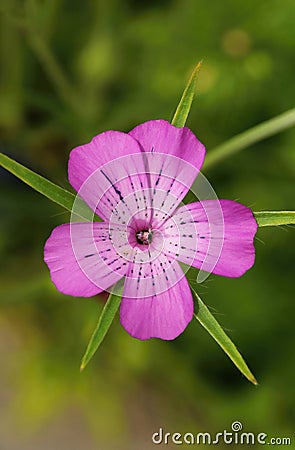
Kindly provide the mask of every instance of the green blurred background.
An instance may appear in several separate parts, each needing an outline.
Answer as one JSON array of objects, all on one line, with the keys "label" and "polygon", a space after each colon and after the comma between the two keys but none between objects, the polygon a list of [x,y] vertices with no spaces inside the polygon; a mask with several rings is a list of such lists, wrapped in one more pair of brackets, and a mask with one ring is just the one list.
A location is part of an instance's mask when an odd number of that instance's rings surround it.
[{"label": "green blurred background", "polygon": [[[79,374],[79,363],[102,306],[101,299],[76,299],[59,294],[51,283],[43,259],[43,246],[53,227],[68,221],[70,215],[2,170],[1,174],[0,275],[0,450],[146,450],[154,448],[150,438],[161,426],[166,431],[216,432],[231,428],[232,421],[241,420],[245,431],[264,432],[271,436],[290,436],[294,441],[295,405],[294,253],[294,230],[290,227],[259,229],[256,241],[257,256],[255,265],[242,279],[228,279],[212,275],[197,291],[235,341],[261,384],[256,388],[246,381],[198,323],[193,321],[182,336],[171,342],[134,340],[121,328],[118,318],[86,372]],[[146,120],[159,118],[170,119],[190,72],[198,60],[204,60],[198,84],[198,94],[187,124],[209,149],[234,135],[294,106],[295,86],[294,82],[295,4],[293,0],[210,0],[107,0],[87,1],[67,0],[1,0],[1,99],[0,122],[2,151],[62,186],[67,187],[67,161],[70,150],[106,129],[128,130]],[[255,210],[294,209],[295,133],[289,130],[223,161],[206,173],[220,198],[237,199]],[[171,448],[176,446],[163,445],[158,448]]]}]

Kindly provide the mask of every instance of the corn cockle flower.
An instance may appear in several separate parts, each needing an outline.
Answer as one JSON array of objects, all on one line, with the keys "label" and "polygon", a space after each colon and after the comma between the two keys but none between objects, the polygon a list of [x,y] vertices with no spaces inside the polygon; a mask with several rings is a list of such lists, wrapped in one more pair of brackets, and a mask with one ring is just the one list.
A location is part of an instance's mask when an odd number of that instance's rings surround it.
[{"label": "corn cockle flower", "polygon": [[227,277],[239,277],[253,265],[255,256],[253,241],[257,228],[257,224],[250,209],[239,203],[227,200],[206,200],[185,205],[179,205],[192,185],[201,168],[205,154],[205,148],[188,128],[177,128],[162,119],[141,124],[127,134],[116,131],[108,131],[98,135],[89,143],[76,148],[70,154],[68,173],[71,185],[96,214],[102,218],[103,222],[74,222],[62,225],[54,229],[45,246],[45,260],[50,270],[52,280],[58,290],[68,295],[89,297],[110,289],[124,276],[124,283],[120,314],[123,327],[133,336],[140,339],[156,338],[173,339],[183,332],[193,316],[193,301],[190,287],[179,262]]}]

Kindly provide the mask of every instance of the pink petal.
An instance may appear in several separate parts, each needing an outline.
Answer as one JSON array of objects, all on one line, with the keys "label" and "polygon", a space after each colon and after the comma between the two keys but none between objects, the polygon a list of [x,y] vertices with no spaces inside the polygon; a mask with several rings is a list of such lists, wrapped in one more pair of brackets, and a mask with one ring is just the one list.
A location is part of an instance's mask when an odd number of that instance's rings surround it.
[{"label": "pink petal", "polygon": [[151,188],[156,187],[157,195],[154,200],[153,206],[160,209],[164,208],[167,212],[167,206],[164,205],[167,201],[171,203],[171,195],[178,199],[175,205],[169,206],[170,212],[182,200],[188,191],[200,170],[205,156],[205,147],[188,128],[178,128],[163,120],[154,120],[143,123],[131,130],[129,134],[137,140],[146,154],[149,167]]},{"label": "pink petal", "polygon": [[[108,131],[97,136],[89,143],[76,148],[71,151],[68,170],[70,182],[79,194],[97,214],[105,220],[125,225],[135,211],[139,220],[145,219],[151,222],[154,209],[156,218],[153,224],[158,224],[171,214],[185,195],[196,177],[203,162],[205,151],[204,147],[188,128],[179,129],[166,122],[158,120],[147,122],[137,127],[128,134],[114,131]],[[162,218],[157,219],[161,211]]]},{"label": "pink petal", "polygon": [[203,163],[205,155],[205,148],[201,142],[196,137],[191,130],[185,127],[183,128],[179,128],[172,125],[167,121],[163,120],[151,120],[137,126],[128,133],[139,142],[146,153],[152,152],[166,154],[174,156],[187,162],[193,166],[199,171]]},{"label": "pink petal", "polygon": [[208,200],[183,206],[176,210],[172,218],[165,223],[165,252],[169,255],[177,255],[178,260],[208,272],[230,277],[239,277],[253,266],[255,258],[254,236],[257,230],[257,224],[252,212],[249,208],[239,203],[227,200]]},{"label": "pink petal", "polygon": [[[69,161],[68,170],[69,181],[74,188],[93,210],[104,219],[107,220],[113,215],[117,205],[124,202],[124,198],[134,191],[140,191],[144,188],[148,188],[148,181],[146,175],[146,167],[143,153],[137,141],[127,134],[115,131],[108,131],[95,136],[90,143],[80,146],[72,150]],[[121,224],[123,219],[118,220]],[[127,212],[126,205],[123,205]]]},{"label": "pink petal", "polygon": [[122,325],[129,334],[134,337],[143,340],[148,339],[153,337],[168,340],[174,339],[182,333],[192,319],[193,315],[193,304],[192,295],[186,279],[184,275],[179,282],[172,287],[160,294],[138,299],[126,297],[124,293],[121,305],[120,317]]},{"label": "pink petal", "polygon": [[[56,227],[45,244],[44,253],[44,259],[50,270],[51,278],[59,291],[68,295],[88,297],[92,296],[107,289],[115,283],[125,275],[128,264],[123,256],[116,251],[110,238],[110,232],[119,234],[120,230],[116,230],[110,231],[109,225],[105,223],[86,223],[79,223],[66,224]],[[121,247],[124,247],[125,242],[121,239]],[[117,237],[117,247],[119,241]]]},{"label": "pink petal", "polygon": [[157,248],[147,251],[141,251],[137,247],[133,254],[133,258],[127,272],[124,287],[124,295],[129,298],[141,298],[153,296],[157,296],[176,285],[184,276],[183,272],[175,258],[170,258],[163,254],[161,248]]}]

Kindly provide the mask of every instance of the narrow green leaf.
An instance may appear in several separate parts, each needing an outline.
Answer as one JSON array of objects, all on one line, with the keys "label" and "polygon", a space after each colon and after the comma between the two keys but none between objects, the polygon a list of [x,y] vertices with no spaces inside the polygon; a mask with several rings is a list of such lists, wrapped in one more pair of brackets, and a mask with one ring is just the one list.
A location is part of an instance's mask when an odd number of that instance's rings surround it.
[{"label": "narrow green leaf", "polygon": [[202,61],[200,61],[195,68],[184,91],[175,113],[171,122],[171,124],[177,127],[184,127],[188,116],[190,111],[191,106],[194,96],[196,83],[199,71],[202,65]]},{"label": "narrow green leaf", "polygon": [[228,356],[240,371],[249,381],[255,385],[258,385],[257,381],[254,376],[251,372],[247,365],[242,356],[234,344],[225,332],[194,290],[192,289],[193,295],[198,304],[199,309],[195,317],[205,329],[214,339],[222,349]]},{"label": "narrow green leaf", "polygon": [[[62,188],[12,159],[0,152],[0,165],[11,173],[34,189],[54,202],[60,205],[66,209],[72,211],[76,196],[70,192]],[[93,214],[84,202],[81,201],[75,204],[79,206],[79,210],[75,207],[75,214],[88,219]]]},{"label": "narrow green leaf", "polygon": [[259,227],[284,225],[295,224],[295,211],[261,211],[259,212],[255,212],[253,213]]},{"label": "narrow green leaf", "polygon": [[292,127],[295,123],[295,107],[277,116],[243,132],[211,150],[207,153],[203,168],[205,170],[232,155],[264,139],[274,135],[288,128]]},{"label": "narrow green leaf", "polygon": [[110,294],[101,314],[97,325],[92,335],[81,363],[80,370],[82,371],[86,366],[93,356],[102,342],[113,320],[121,302],[121,296]]}]

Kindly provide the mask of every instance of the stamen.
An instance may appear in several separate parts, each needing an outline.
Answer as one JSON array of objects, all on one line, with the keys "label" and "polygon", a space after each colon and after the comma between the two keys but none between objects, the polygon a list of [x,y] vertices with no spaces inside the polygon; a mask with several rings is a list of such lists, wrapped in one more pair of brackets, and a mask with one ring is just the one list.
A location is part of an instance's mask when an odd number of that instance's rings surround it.
[{"label": "stamen", "polygon": [[148,245],[151,244],[152,240],[153,233],[150,227],[149,229],[145,229],[137,232],[136,235],[136,239],[138,244],[144,245]]}]

